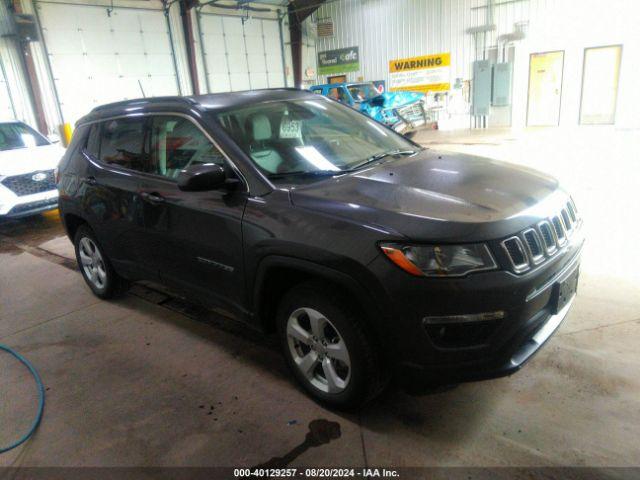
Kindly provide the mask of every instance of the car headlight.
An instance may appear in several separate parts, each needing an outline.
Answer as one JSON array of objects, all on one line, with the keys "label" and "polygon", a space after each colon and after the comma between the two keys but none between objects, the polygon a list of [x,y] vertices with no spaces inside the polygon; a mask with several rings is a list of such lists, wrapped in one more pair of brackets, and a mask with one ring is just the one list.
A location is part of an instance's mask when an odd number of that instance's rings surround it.
[{"label": "car headlight", "polygon": [[398,266],[407,272],[415,276],[438,277],[464,276],[469,273],[496,269],[497,265],[490,252],[489,248],[484,244],[454,245],[435,245],[427,246],[390,243],[384,243],[379,246],[387,257]]}]

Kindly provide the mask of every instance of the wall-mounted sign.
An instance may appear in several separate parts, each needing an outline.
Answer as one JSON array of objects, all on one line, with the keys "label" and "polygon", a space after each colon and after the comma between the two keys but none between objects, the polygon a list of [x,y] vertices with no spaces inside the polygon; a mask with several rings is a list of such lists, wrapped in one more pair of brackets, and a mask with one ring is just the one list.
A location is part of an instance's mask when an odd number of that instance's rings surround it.
[{"label": "wall-mounted sign", "polygon": [[318,19],[317,28],[317,33],[318,37],[332,37],[334,34],[334,26],[333,22],[331,18],[327,18],[323,19]]},{"label": "wall-mounted sign", "polygon": [[318,73],[321,75],[358,71],[360,69],[359,60],[359,47],[350,47],[346,48],[326,51],[318,53]]},{"label": "wall-mounted sign", "polygon": [[377,81],[372,81],[372,82],[377,90],[380,94],[384,93],[386,90],[386,81],[384,80],[375,80]]},{"label": "wall-mounted sign", "polygon": [[445,91],[450,89],[450,53],[441,53],[437,54],[395,60],[389,61],[389,70],[390,74],[389,91],[405,90],[425,92],[430,91]]}]

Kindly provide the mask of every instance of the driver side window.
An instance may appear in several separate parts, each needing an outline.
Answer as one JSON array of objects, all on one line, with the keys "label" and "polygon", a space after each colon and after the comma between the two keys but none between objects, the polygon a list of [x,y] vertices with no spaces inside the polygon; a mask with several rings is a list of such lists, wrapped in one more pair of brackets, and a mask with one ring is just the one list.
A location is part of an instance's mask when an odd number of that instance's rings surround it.
[{"label": "driver side window", "polygon": [[150,165],[151,169],[150,173],[160,175],[172,179],[176,179],[180,171],[188,166],[195,165],[213,163],[224,166],[224,158],[220,151],[213,145],[202,131],[189,119],[177,116],[153,116],[151,123]]}]

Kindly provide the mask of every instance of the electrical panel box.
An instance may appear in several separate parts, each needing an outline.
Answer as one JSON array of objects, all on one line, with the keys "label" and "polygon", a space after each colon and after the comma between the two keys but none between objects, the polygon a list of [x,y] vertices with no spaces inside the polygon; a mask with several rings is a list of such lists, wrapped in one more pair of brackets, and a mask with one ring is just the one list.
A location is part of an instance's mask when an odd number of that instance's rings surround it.
[{"label": "electrical panel box", "polygon": [[511,105],[512,77],[513,68],[511,62],[507,62],[503,63],[498,63],[493,65],[492,106],[507,106]]},{"label": "electrical panel box", "polygon": [[492,74],[491,63],[487,60],[473,61],[473,95],[472,97],[473,115],[478,116],[485,116],[490,114],[491,98],[492,90],[491,86]]}]

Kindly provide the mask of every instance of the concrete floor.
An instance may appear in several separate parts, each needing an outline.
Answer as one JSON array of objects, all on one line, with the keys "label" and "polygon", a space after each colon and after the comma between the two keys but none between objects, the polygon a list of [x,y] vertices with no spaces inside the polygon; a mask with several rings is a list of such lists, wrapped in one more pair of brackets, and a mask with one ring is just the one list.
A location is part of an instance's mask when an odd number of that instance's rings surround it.
[{"label": "concrete floor", "polygon": [[[463,385],[449,391],[416,397],[392,390],[359,414],[337,414],[317,406],[294,385],[272,340],[247,336],[228,320],[140,285],[119,301],[103,302],[92,295],[76,269],[71,246],[54,214],[0,224],[0,341],[17,349],[35,363],[47,386],[47,402],[44,420],[34,438],[21,448],[0,456],[0,466],[247,466],[263,464],[301,466],[639,466],[640,433],[640,257],[637,253],[638,180],[638,133],[586,128],[573,131],[482,132],[464,133],[425,132],[418,140],[429,146],[502,158],[548,170],[564,179],[586,219],[588,242],[584,255],[578,299],[567,320],[542,351],[514,377]],[[27,429],[35,408],[35,392],[28,374],[6,354],[0,354],[0,446]],[[311,424],[332,433],[324,444],[315,447],[304,440]]]}]

